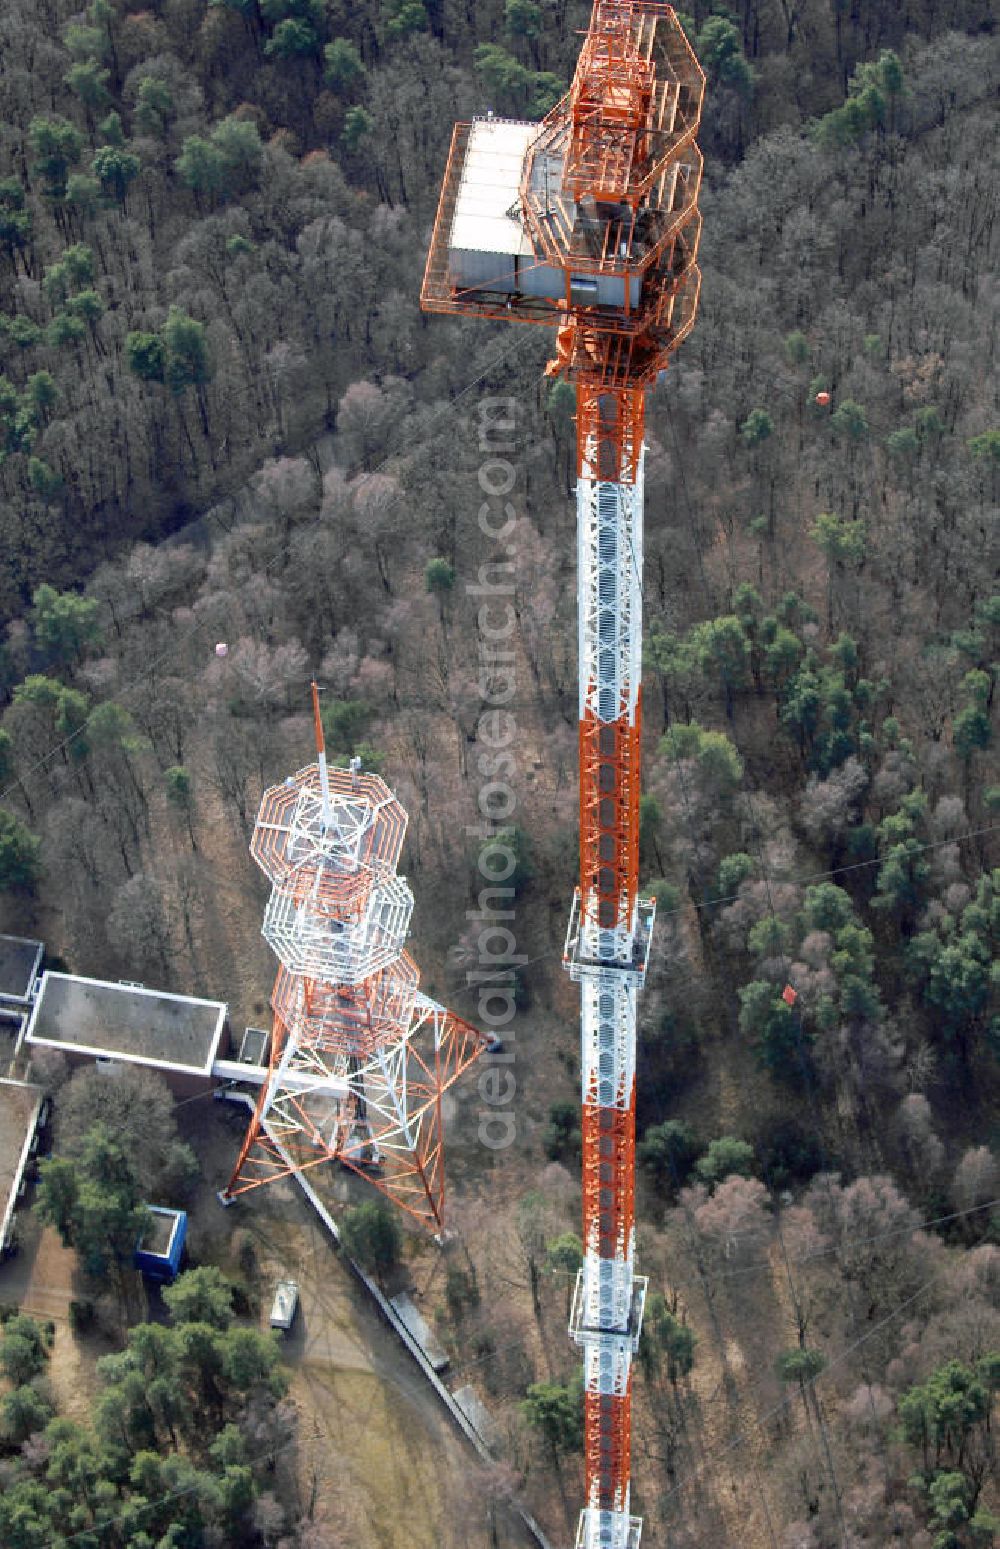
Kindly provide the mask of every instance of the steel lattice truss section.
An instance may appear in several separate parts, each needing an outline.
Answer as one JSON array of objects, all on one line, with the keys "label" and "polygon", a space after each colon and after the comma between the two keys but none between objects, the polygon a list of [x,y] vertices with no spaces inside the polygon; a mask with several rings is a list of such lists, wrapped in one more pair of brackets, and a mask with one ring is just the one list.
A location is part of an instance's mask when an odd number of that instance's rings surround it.
[{"label": "steel lattice truss section", "polygon": [[403,878],[393,877],[368,887],[363,912],[344,923],[313,903],[309,893],[303,898],[293,891],[275,887],[266,907],[262,933],[281,963],[292,972],[333,981],[362,982],[397,959],[407,937],[413,906],[412,892]]},{"label": "steel lattice truss section", "polygon": [[635,719],[641,669],[635,644],[635,618],[641,614],[641,482],[629,485],[580,477],[577,487],[578,515],[578,575],[592,574],[594,584],[586,587],[586,603],[579,620],[579,696],[581,721],[589,716],[609,725],[624,717]]},{"label": "steel lattice truss section", "polygon": [[337,1162],[359,1174],[436,1233],[443,1228],[445,1196],[441,1096],[483,1052],[483,1036],[430,999],[417,994],[409,1024],[391,1039],[379,1039],[364,1058],[345,1052],[352,1039],[336,1032],[308,1044],[299,1043],[276,1017],[272,1047],[272,1067],[262,1091],[227,1194],[232,1198],[299,1171]]},{"label": "steel lattice truss section", "polygon": [[361,984],[339,983],[313,979],[280,968],[270,1002],[276,1018],[286,1027],[301,1050],[313,1050],[324,1060],[338,1055],[367,1061],[376,1050],[396,1041],[400,1027],[410,1027],[419,983],[419,971],[410,956],[403,951],[391,966],[383,969]]},{"label": "steel lattice truss section", "polygon": [[325,758],[265,792],[251,843],[251,854],[273,885],[264,920],[263,935],[288,970],[318,979],[362,981],[395,960],[405,943],[413,906],[412,892],[396,872],[406,828],[406,814],[379,775],[357,771],[325,770]]},{"label": "steel lattice truss section", "polygon": [[335,1161],[357,1172],[437,1233],[443,1229],[444,1179],[441,1097],[485,1047],[483,1035],[419,992],[417,967],[403,948],[413,905],[412,892],[396,872],[407,816],[382,779],[370,773],[327,770],[316,688],[312,685],[318,760],[264,794],[250,852],[273,884],[262,931],[281,963],[272,994],[274,1018],[268,1069],[240,1155],[223,1199],[229,1200],[293,1172]]},{"label": "steel lattice truss section", "polygon": [[[576,387],[580,734],[580,877],[567,932],[563,962],[581,990],[584,1260],[572,1305],[570,1332],[584,1354],[587,1500],[578,1525],[577,1549],[637,1549],[642,1524],[629,1512],[632,1361],[639,1339],[646,1283],[634,1270],[635,1070],[637,998],[646,970],[655,908],[638,891],[644,398],[693,324],[698,304],[701,158],[696,139],[706,81],[671,6],[655,0],[596,0],[570,90],[538,126],[455,126],[420,296],[425,310],[557,326],[556,354],[548,369]],[[510,156],[484,154],[494,141],[498,150],[522,145],[519,180],[509,176]]]},{"label": "steel lattice truss section", "polygon": [[406,830],[406,813],[380,776],[356,770],[325,770],[329,801],[324,805],[323,771],[319,763],[306,766],[282,783],[265,791],[251,841],[251,855],[272,884],[309,903],[327,917],[343,921],[361,914],[373,884],[395,875]]},{"label": "steel lattice truss section", "polygon": [[623,1549],[637,1530],[629,1511],[629,1464],[632,1363],[641,1326],[646,1284],[634,1275],[635,1080],[637,999],[647,960],[654,908],[638,894],[643,477],[642,436],[644,401],[641,391],[606,392],[578,385],[578,557],[580,732],[580,882],[567,941],[567,964],[581,991],[584,1258],[571,1311],[570,1331],[584,1355],[587,1504],[581,1527],[584,1545]]},{"label": "steel lattice truss section", "polygon": [[580,985],[583,1125],[584,1258],[571,1315],[571,1334],[583,1351],[586,1401],[585,1454],[592,1517],[585,1519],[596,1543],[622,1541],[631,1524],[628,1510],[628,1436],[632,1357],[643,1312],[634,1274],[634,1100],[637,998],[652,928],[652,908],[638,897],[638,819],[640,732],[643,394],[612,394],[578,386],[578,564],[580,729],[580,881],[567,943],[568,967]]},{"label": "steel lattice truss section", "polygon": [[577,201],[589,197],[617,203],[628,197],[636,163],[642,154],[641,140],[649,115],[655,79],[654,66],[640,55],[633,39],[628,6],[604,6],[608,22],[602,31],[592,32],[585,39],[570,98],[570,130],[563,177],[564,185]]}]

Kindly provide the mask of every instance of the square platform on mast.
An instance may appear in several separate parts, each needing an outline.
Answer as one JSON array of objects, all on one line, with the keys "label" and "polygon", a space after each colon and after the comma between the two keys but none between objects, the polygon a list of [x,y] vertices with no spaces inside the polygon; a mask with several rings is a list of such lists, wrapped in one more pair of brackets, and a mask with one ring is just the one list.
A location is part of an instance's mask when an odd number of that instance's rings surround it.
[{"label": "square platform on mast", "polygon": [[574,894],[564,947],[563,962],[574,982],[578,982],[584,975],[599,970],[627,973],[635,976],[641,989],[647,973],[657,903],[653,897],[637,899],[634,930],[600,931],[603,937],[619,939],[611,945],[619,948],[615,956],[599,957],[589,951],[585,938],[580,889],[576,888]]},{"label": "square platform on mast", "polygon": [[632,1282],[632,1296],[627,1326],[620,1330],[609,1330],[584,1323],[584,1288],[585,1266],[578,1269],[572,1302],[568,1329],[570,1337],[577,1345],[607,1344],[612,1336],[621,1344],[623,1354],[635,1354],[638,1348],[648,1287],[648,1276],[634,1276]]},{"label": "square platform on mast", "polygon": [[589,1508],[581,1512],[574,1549],[639,1549],[642,1527],[642,1519],[621,1513],[603,1512]]}]

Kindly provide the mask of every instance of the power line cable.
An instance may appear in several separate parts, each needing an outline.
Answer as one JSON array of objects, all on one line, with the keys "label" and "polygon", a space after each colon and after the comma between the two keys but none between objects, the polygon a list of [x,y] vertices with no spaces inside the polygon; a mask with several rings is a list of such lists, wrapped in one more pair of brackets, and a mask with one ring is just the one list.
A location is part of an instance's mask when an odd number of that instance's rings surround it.
[{"label": "power line cable", "polygon": [[[789,1262],[795,1267],[802,1267],[836,1254],[846,1247],[868,1246],[897,1236],[910,1235],[952,1221],[965,1218],[1000,1206],[1000,1196],[962,1211],[873,1234],[864,1235],[848,1233],[843,1236],[838,1244],[793,1258]],[[712,1286],[722,1286],[763,1271],[773,1275],[773,1265],[770,1260],[763,1259],[734,1271],[712,1271],[709,1277]],[[487,1363],[500,1354],[511,1350],[524,1348],[523,1338],[497,1347],[478,1356],[470,1357],[450,1367],[453,1372],[464,1371]],[[674,1288],[702,1289],[701,1280],[694,1278],[680,1278],[670,1275],[670,1285]],[[569,1281],[575,1280],[575,1271],[554,1268],[545,1272],[554,1278],[561,1277]]]},{"label": "power line cable", "polygon": [[[939,1270],[921,1284],[918,1288],[862,1335],[843,1348],[816,1376],[805,1379],[803,1386],[814,1387],[821,1377],[845,1363],[847,1359],[890,1324],[923,1295],[940,1275]],[[691,1471],[660,1498],[665,1501],[672,1498],[689,1483],[703,1473],[706,1467],[715,1468],[723,1457],[734,1451],[747,1440],[750,1427],[744,1426],[738,1435],[724,1446],[709,1454]],[[793,1401],[794,1395],[790,1390],[777,1402],[753,1421],[753,1426],[758,1430]]]},{"label": "power line cable", "polygon": [[[674,444],[688,519],[689,532],[696,551],[704,594],[710,612],[714,611],[714,600],[710,593],[694,516],[683,473],[683,464],[670,405],[667,401],[667,416]],[[822,1131],[817,1096],[802,1036],[801,1011],[796,1007],[793,1014],[797,1053],[812,1112],[814,1127],[822,1148]],[[755,812],[753,794],[747,789],[745,796],[751,820],[751,837],[757,852],[758,867],[765,887],[769,915],[773,925],[778,924],[771,885],[771,878],[764,854],[760,824]],[[825,1459],[833,1487],[841,1541],[846,1543],[847,1531],[839,1483],[826,1429],[817,1401],[816,1407]],[[776,1225],[790,1292],[797,1310],[801,1341],[802,1329],[798,1295],[784,1242],[779,1214]],[[856,869],[868,864],[881,864],[882,856],[871,862],[855,863],[851,866],[832,869],[832,874]],[[832,1197],[832,1179],[828,1167],[824,1167],[823,1174]],[[870,1403],[874,1412],[874,1398],[870,1381],[866,1378]],[[955,838],[937,843],[958,842]],[[739,747],[734,736],[734,746]]]},{"label": "power line cable", "polygon": [[[820,1422],[824,1456],[820,1466],[825,1466],[831,1481],[842,1542],[846,1542],[847,1530],[843,1515],[842,1496],[825,1426],[817,1406],[817,1416]],[[678,467],[680,472],[691,537],[698,563],[701,583],[710,612],[714,611],[714,600],[711,595],[692,508],[683,473],[683,461],[678,455]],[[699,1270],[699,1284],[704,1296],[710,1321],[718,1341],[723,1368],[727,1366],[726,1347],[715,1301],[699,1251],[694,1257]],[[801,1327],[800,1302],[785,1247],[779,1218],[776,1225],[790,1292]],[[675,750],[674,760],[690,834],[695,833],[682,762]],[[645,581],[630,537],[631,565],[643,606],[645,602]],[[679,1205],[685,1216],[692,1246],[697,1239],[697,1230],[690,1207],[682,1194]],[[768,874],[761,849],[759,862],[767,893],[772,919],[776,919]],[[769,1528],[771,1521],[762,1484],[754,1469]],[[755,835],[759,827],[754,816],[749,791],[745,796],[751,813]],[[676,1179],[676,1164],[671,1156],[670,1163]]]}]

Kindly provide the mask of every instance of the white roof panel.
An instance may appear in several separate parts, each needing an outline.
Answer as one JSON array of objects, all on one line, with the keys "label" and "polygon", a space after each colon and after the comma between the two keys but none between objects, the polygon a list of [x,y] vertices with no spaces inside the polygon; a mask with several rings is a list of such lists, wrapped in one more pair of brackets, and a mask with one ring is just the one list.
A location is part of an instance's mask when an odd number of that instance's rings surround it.
[{"label": "white roof panel", "polygon": [[519,220],[511,218],[507,212],[517,202],[525,151],[540,127],[535,123],[477,119],[472,125],[452,225],[449,246],[457,250],[533,255],[532,245]]}]

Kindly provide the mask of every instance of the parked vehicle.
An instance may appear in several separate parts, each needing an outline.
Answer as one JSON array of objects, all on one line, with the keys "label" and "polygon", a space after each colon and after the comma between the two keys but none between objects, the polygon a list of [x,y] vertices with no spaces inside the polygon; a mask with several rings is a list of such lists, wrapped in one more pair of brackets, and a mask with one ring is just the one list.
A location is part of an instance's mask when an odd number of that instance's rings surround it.
[{"label": "parked vehicle", "polygon": [[297,1283],[291,1280],[281,1280],[276,1287],[270,1317],[270,1326],[286,1332],[290,1330],[294,1321],[298,1305],[299,1291]]}]

